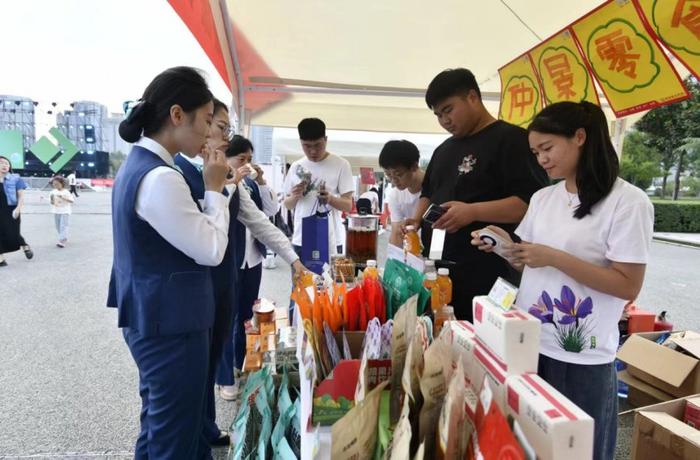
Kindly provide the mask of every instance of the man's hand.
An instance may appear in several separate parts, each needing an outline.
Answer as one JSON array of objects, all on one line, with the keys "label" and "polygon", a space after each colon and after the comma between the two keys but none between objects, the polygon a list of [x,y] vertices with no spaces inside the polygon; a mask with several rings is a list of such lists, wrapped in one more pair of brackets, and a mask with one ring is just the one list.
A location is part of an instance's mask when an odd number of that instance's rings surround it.
[{"label": "man's hand", "polygon": [[301,263],[300,259],[298,259],[292,263],[292,267],[295,275],[300,275],[304,273],[310,271]]},{"label": "man's hand", "polygon": [[12,215],[13,219],[17,220],[20,216],[21,212],[21,207],[18,206],[13,210]]},{"label": "man's hand", "polygon": [[433,225],[433,228],[438,229],[444,229],[449,233],[453,233],[475,221],[475,216],[470,204],[457,201],[450,201],[440,205],[447,210]]},{"label": "man's hand", "polygon": [[293,197],[298,200],[302,198],[307,184],[304,182],[300,182],[300,183],[296,185],[292,188],[290,196]]}]

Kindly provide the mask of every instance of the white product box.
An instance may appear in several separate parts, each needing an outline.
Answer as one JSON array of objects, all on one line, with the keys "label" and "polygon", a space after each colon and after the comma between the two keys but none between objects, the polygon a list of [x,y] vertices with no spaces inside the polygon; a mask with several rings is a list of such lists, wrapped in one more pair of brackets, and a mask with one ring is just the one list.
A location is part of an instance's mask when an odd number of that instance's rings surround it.
[{"label": "white product box", "polygon": [[452,349],[452,368],[456,369],[459,361],[461,360],[463,366],[465,378],[465,385],[477,387],[481,383],[470,381],[473,374],[474,358],[473,354],[476,341],[474,326],[469,321],[448,321],[443,324],[443,329],[449,329],[443,333],[448,334],[443,338],[449,341]]},{"label": "white product box", "polygon": [[471,368],[470,380],[474,390],[477,395],[481,394],[483,386],[484,378],[488,379],[493,396],[493,400],[497,403],[501,410],[505,412],[506,382],[508,374],[505,363],[483,344],[477,339],[475,344],[473,353],[474,359],[474,364]]},{"label": "white product box", "polygon": [[541,324],[540,320],[526,312],[517,309],[505,310],[485,296],[478,296],[473,298],[473,308],[474,326],[477,338],[481,341],[503,361],[509,374],[519,374],[536,372],[539,358]]},{"label": "white product box", "polygon": [[519,424],[528,441],[537,453],[537,458],[543,460],[587,460],[593,457],[594,420],[578,407],[536,374],[508,375],[506,384],[507,394],[506,414],[511,414]]}]

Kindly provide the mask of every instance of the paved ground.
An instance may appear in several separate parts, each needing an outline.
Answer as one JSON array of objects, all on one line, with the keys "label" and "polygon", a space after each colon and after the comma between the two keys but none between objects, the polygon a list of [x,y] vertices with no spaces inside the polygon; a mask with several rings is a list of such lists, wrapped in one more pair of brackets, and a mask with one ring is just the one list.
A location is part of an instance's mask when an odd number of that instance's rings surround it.
[{"label": "paved ground", "polygon": [[[126,458],[131,456],[132,445],[137,433],[139,402],[135,367],[117,328],[115,312],[104,307],[111,252],[109,201],[107,194],[86,193],[78,199],[72,219],[69,246],[64,249],[56,249],[53,219],[39,193],[31,192],[23,223],[23,233],[35,250],[36,258],[27,262],[20,252],[6,256],[10,266],[0,269],[0,426],[0,458]],[[700,250],[654,242],[645,285],[639,300],[639,305],[652,310],[667,309],[677,327],[700,330],[700,316],[696,312],[696,293],[700,291]],[[261,294],[282,304],[287,303],[289,284],[289,267],[280,261],[277,269],[264,271]],[[619,457],[624,459],[629,440],[631,417],[621,419]],[[233,404],[219,400],[219,426],[226,426],[233,416]]]}]

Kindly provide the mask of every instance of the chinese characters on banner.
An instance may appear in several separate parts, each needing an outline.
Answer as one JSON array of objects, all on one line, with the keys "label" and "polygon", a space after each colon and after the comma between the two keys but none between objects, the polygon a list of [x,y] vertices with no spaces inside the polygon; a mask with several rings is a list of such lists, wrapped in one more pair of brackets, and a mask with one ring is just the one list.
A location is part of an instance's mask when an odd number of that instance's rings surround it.
[{"label": "chinese characters on banner", "polygon": [[542,107],[542,99],[537,77],[529,56],[525,54],[498,70],[501,81],[501,99],[499,113],[499,118],[522,127],[526,127]]},{"label": "chinese characters on banner", "polygon": [[661,46],[660,42],[683,63],[696,77],[700,78],[700,0],[608,0],[602,5],[500,69],[501,87],[501,104],[498,117],[514,124],[525,127],[543,105],[563,101],[587,101],[600,104],[596,82],[603,91],[610,107],[618,118],[688,98],[689,94]]},{"label": "chinese characters on banner", "polygon": [[697,77],[700,77],[700,0],[634,0],[638,10],[643,15],[650,27],[650,31]]},{"label": "chinese characters on banner", "polygon": [[529,52],[530,57],[539,75],[545,101],[548,104],[563,101],[580,101],[585,100],[596,104],[600,104],[593,81],[578,50],[577,46],[569,30],[565,30],[545,41]]},{"label": "chinese characters on banner", "polygon": [[[688,94],[675,70],[660,47],[648,34],[643,23],[631,1],[621,2],[611,0],[574,23],[571,27],[578,42],[615,115],[620,117],[687,98]],[[664,0],[663,4],[668,5],[672,1]]]}]

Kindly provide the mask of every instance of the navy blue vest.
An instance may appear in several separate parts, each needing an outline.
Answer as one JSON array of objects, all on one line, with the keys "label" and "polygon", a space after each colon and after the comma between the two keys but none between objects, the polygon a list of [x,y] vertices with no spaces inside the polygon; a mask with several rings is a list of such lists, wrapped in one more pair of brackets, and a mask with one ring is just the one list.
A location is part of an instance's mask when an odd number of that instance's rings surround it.
[{"label": "navy blue vest", "polygon": [[118,325],[135,329],[145,336],[176,334],[209,329],[214,319],[214,295],[210,269],[200,265],[170,244],[146,222],[139,218],[135,210],[137,192],[144,176],[155,167],[168,165],[159,157],[145,148],[135,146],[120,169],[114,184],[112,195],[113,263],[107,305],[119,308]]},{"label": "navy blue vest", "polygon": [[[241,266],[245,247],[245,227],[237,221],[240,202],[237,188],[229,201],[230,222],[228,232],[229,242],[223,259],[220,265],[211,269],[211,274],[214,285],[215,295],[218,305],[223,296],[230,296],[234,292],[230,289],[236,281],[237,273],[237,268]],[[202,174],[198,168],[179,154],[175,158],[175,162],[181,169],[194,198],[198,200],[204,200],[205,188]],[[228,191],[224,188],[224,194],[228,196]],[[241,241],[241,231],[243,236]]]},{"label": "navy blue vest", "polygon": [[[259,187],[257,183],[252,179],[246,176],[244,178],[245,184],[250,192],[249,194],[253,202],[255,203],[259,210],[263,211],[263,205]],[[259,252],[264,258],[266,256],[267,250],[264,244],[258,240],[254,238],[254,245]],[[243,236],[244,240],[243,244],[245,245],[245,231]],[[239,264],[239,268],[242,265],[243,261],[241,257],[241,264]]]}]

